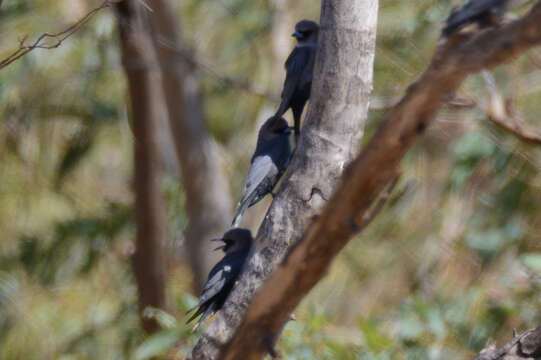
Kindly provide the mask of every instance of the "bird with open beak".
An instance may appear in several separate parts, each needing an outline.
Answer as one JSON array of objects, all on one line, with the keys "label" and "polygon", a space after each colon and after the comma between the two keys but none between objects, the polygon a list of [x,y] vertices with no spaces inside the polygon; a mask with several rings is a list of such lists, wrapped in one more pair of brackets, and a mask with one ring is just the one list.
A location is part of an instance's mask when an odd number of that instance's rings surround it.
[{"label": "bird with open beak", "polygon": [[286,73],[286,77],[281,97],[281,102],[275,116],[280,118],[291,107],[294,119],[295,139],[297,140],[300,133],[300,123],[302,114],[304,107],[310,96],[312,79],[317,47],[319,26],[316,22],[309,20],[302,20],[295,25],[295,32],[291,35],[297,39],[297,44],[289,56],[285,64]]},{"label": "bird with open beak", "polygon": [[232,290],[236,281],[249,254],[253,243],[253,238],[250,230],[239,228],[228,230],[222,238],[211,240],[223,244],[214,249],[223,251],[225,255],[212,269],[209,274],[208,279],[204,286],[198,302],[194,307],[187,311],[188,314],[196,309],[198,310],[189,318],[188,323],[195,319],[198,315],[202,315],[192,330],[195,331],[206,318],[221,309],[225,301]]}]

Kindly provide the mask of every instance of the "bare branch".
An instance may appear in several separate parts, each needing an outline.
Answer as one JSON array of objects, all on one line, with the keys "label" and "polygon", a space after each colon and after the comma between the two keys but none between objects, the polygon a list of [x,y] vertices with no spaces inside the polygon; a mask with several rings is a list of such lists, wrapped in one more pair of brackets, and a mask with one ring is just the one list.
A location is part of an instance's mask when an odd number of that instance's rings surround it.
[{"label": "bare branch", "polygon": [[480,353],[474,360],[503,360],[538,359],[541,355],[541,327],[527,331],[519,335],[513,332],[513,339],[502,347],[497,348],[493,345],[483,349]]},{"label": "bare branch", "polygon": [[479,107],[486,113],[489,120],[490,120],[504,130],[513,134],[522,140],[536,144],[541,144],[541,131],[534,128],[526,123],[521,115],[517,110],[512,108],[511,103],[506,101],[498,90],[493,76],[487,71],[483,71],[483,77],[486,86],[489,92],[490,98],[488,104],[478,104]]},{"label": "bare branch", "polygon": [[224,359],[259,359],[276,340],[289,315],[308,291],[324,276],[331,261],[359,229],[353,219],[369,210],[380,191],[395,178],[401,160],[410,147],[423,133],[441,107],[444,99],[454,93],[468,75],[490,68],[510,60],[519,54],[541,43],[541,0],[532,9],[529,13],[520,19],[497,28],[487,30],[474,34],[458,34],[448,40],[442,39],[429,66],[416,82],[411,85],[402,99],[394,108],[363,151],[346,172],[341,183],[321,214],[306,231],[301,242],[291,250],[287,257],[253,298],[241,325],[222,355]]},{"label": "bare branch", "polygon": [[[20,40],[19,48],[6,58],[0,61],[0,70],[6,67],[12,63],[35,49],[51,49],[58,48],[62,43],[65,40],[82,28],[94,15],[103,9],[111,6],[116,1],[109,1],[105,1],[99,6],[93,9],[84,16],[80,20],[61,31],[56,33],[44,33],[37,38],[33,43],[26,45],[25,42],[28,36],[24,36],[22,40]],[[53,40],[53,42],[48,43],[47,40]]]}]

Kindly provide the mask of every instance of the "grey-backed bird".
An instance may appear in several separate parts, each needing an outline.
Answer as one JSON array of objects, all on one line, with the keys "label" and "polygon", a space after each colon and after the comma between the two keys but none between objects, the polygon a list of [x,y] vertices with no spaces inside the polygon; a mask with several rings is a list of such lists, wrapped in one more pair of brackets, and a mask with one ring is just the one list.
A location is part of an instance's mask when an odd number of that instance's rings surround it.
[{"label": "grey-backed bird", "polygon": [[290,108],[292,109],[294,120],[295,138],[297,139],[300,133],[300,121],[304,107],[310,96],[310,92],[317,48],[317,42],[319,29],[319,25],[315,22],[310,20],[302,20],[295,25],[295,32],[291,35],[296,38],[298,43],[289,56],[285,64],[286,73],[286,77],[281,97],[281,102],[275,116],[280,117]]},{"label": "grey-backed bird", "polygon": [[222,238],[213,240],[223,242],[224,245],[218,247],[214,250],[224,250],[225,256],[212,269],[209,274],[208,279],[204,286],[198,302],[196,306],[190,309],[187,313],[191,312],[197,308],[197,311],[189,318],[188,323],[195,319],[197,316],[202,315],[192,330],[195,331],[206,318],[221,309],[232,289],[236,281],[249,254],[253,241],[251,232],[246,229],[237,228],[227,231]]},{"label": "grey-backed bird", "polygon": [[446,25],[442,31],[443,36],[449,36],[466,26],[475,23],[482,27],[493,25],[501,21],[502,18],[506,11],[520,6],[531,0],[470,0],[463,6],[452,12],[446,21]]},{"label": "grey-backed bird", "polygon": [[236,227],[240,220],[246,209],[259,201],[266,195],[272,192],[273,189],[288,166],[291,155],[290,135],[291,130],[286,120],[280,117],[270,117],[262,126],[259,131],[255,152],[251,160],[251,165],[248,173],[243,196],[240,201],[237,212],[232,222],[232,226]]}]

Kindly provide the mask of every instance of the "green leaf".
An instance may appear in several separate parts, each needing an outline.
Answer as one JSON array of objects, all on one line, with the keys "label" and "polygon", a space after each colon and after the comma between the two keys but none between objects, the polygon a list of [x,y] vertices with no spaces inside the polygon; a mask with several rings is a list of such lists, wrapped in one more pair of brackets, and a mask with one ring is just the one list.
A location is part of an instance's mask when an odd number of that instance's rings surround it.
[{"label": "green leaf", "polygon": [[525,254],[520,257],[521,262],[527,267],[534,271],[541,271],[541,253],[527,253],[529,254]]},{"label": "green leaf", "polygon": [[95,127],[87,126],[74,135],[70,140],[58,166],[56,177],[56,186],[59,187],[66,176],[74,170],[83,158],[87,155],[93,144],[96,132]]},{"label": "green leaf", "polygon": [[363,332],[366,344],[369,349],[374,352],[378,353],[387,349],[392,345],[392,340],[386,337],[379,332],[377,328],[376,324],[368,320],[360,320],[360,327]]},{"label": "green leaf", "polygon": [[172,315],[161,309],[149,306],[144,309],[143,314],[144,318],[154,319],[158,322],[161,327],[169,329],[174,328],[177,324],[176,318]]},{"label": "green leaf", "polygon": [[179,333],[178,329],[168,329],[156,333],[143,342],[143,343],[136,348],[134,356],[135,360],[143,360],[147,359],[164,354],[178,341],[179,337]]}]

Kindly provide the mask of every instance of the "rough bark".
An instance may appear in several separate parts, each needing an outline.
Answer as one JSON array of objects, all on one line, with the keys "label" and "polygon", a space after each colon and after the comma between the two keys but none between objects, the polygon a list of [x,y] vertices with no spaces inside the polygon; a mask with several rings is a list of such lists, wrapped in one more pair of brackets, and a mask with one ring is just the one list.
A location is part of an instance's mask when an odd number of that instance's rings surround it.
[{"label": "rough bark", "polygon": [[541,327],[536,327],[538,328],[530,330],[518,335],[514,333],[511,341],[499,348],[493,345],[488,347],[480,352],[480,354],[473,360],[535,360],[541,358]]},{"label": "rough bark", "polygon": [[170,0],[154,0],[152,4],[152,17],[154,28],[154,43],[161,67],[163,89],[169,114],[169,121],[179,161],[186,194],[186,201],[189,224],[185,235],[189,261],[194,271],[197,290],[202,286],[211,268],[218,259],[219,254],[212,250],[210,239],[218,237],[229,227],[232,204],[228,182],[223,171],[217,146],[209,135],[205,124],[198,78],[193,67],[175,49],[180,47],[180,24],[175,7]]},{"label": "rough bark", "polygon": [[361,154],[346,172],[344,179],[322,213],[309,228],[300,244],[293,248],[285,260],[258,292],[248,309],[242,325],[222,356],[226,359],[235,359],[241,354],[243,359],[258,359],[274,342],[276,335],[300,300],[325,274],[327,268],[334,257],[347,243],[372,217],[372,205],[382,189],[396,179],[400,160],[415,141],[422,135],[446,97],[452,94],[467,76],[510,60],[521,52],[541,43],[541,1],[525,17],[504,26],[468,36],[458,35],[448,41],[441,41],[431,62],[420,78],[409,87],[404,97],[393,109]]},{"label": "rough bark", "polygon": [[351,0],[335,1],[323,0],[322,6],[319,48],[315,68],[311,100],[299,144],[285,179],[266,216],[256,238],[257,250],[249,260],[232,294],[213,322],[202,336],[192,353],[193,359],[215,359],[220,349],[227,343],[242,320],[247,306],[255,292],[281,260],[289,248],[300,240],[307,227],[320,212],[341,177],[343,170],[359,153],[371,93],[378,4],[377,0],[355,1]]},{"label": "rough bark", "polygon": [[[166,309],[165,286],[165,267],[163,249],[166,233],[166,218],[157,169],[158,159],[158,148],[155,142],[155,132],[153,118],[164,105],[160,93],[158,73],[150,71],[148,65],[154,63],[151,39],[145,31],[142,24],[140,3],[129,0],[114,5],[117,11],[123,64],[128,81],[131,109],[132,125],[134,136],[134,175],[136,238],[136,249],[132,259],[133,269],[138,290],[140,313],[148,306]],[[155,320],[146,318],[141,315],[143,328],[150,333],[159,328]]]}]

